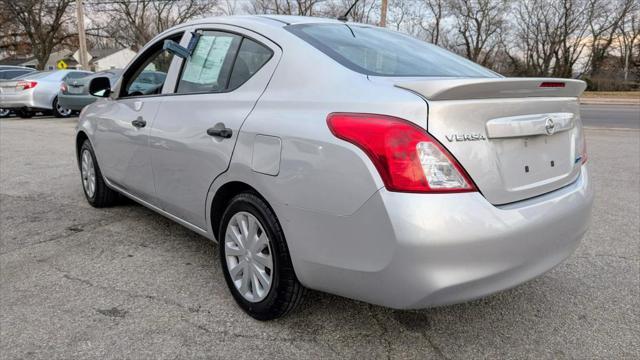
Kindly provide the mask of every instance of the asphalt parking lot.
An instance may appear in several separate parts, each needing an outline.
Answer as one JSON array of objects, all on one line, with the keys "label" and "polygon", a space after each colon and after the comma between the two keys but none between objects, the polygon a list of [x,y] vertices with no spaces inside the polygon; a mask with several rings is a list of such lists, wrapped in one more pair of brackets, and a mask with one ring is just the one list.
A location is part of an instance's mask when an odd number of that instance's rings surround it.
[{"label": "asphalt parking lot", "polygon": [[636,359],[640,357],[640,131],[588,128],[589,165],[597,193],[591,229],[574,255],[551,272],[522,286],[470,303],[417,311],[396,311],[317,292],[310,292],[299,311],[281,320],[263,323],[247,317],[234,303],[225,286],[214,244],[161,216],[133,203],[101,210],[91,208],[84,199],[74,155],[73,142],[75,119],[36,118],[27,120],[13,118],[0,120],[0,359],[34,358],[45,359],[98,358],[172,359],[191,358],[253,359],[258,358],[368,358],[468,359],[473,358],[517,358]]}]

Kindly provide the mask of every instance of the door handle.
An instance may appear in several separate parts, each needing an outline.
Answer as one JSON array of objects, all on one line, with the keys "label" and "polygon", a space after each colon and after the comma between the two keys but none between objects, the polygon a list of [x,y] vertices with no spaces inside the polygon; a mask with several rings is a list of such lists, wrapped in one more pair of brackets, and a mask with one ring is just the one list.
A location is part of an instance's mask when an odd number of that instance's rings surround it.
[{"label": "door handle", "polygon": [[132,121],[132,125],[137,128],[142,128],[146,126],[146,122],[142,117],[138,117],[136,120]]},{"label": "door handle", "polygon": [[231,138],[233,133],[232,129],[228,128],[227,129],[223,123],[220,123],[215,126],[211,128],[207,129],[207,133],[209,136],[225,138]]}]

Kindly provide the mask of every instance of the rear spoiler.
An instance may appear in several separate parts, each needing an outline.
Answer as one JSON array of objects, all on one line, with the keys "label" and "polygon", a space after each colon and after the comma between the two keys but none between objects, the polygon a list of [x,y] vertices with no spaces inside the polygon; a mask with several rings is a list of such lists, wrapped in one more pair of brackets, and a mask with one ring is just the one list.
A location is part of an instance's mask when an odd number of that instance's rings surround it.
[{"label": "rear spoiler", "polygon": [[447,79],[439,78],[420,81],[395,82],[395,86],[406,89],[419,94],[428,100],[454,100],[500,98],[547,97],[579,97],[586,88],[586,83],[580,80],[548,78],[485,78]]}]

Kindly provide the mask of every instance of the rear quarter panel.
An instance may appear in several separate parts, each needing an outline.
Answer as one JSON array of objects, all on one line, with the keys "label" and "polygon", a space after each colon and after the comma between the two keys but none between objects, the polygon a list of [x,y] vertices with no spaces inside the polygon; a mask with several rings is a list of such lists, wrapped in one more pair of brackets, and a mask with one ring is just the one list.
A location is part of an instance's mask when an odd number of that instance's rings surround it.
[{"label": "rear quarter panel", "polygon": [[[366,231],[374,232],[382,228],[385,216],[378,216],[365,220],[356,212],[384,185],[376,169],[365,153],[354,145],[333,136],[326,123],[327,116],[334,112],[375,113],[399,117],[418,124],[424,124],[427,116],[427,104],[417,95],[389,85],[372,83],[366,76],[349,71],[307,44],[294,44],[290,47],[283,46],[283,56],[269,85],[242,127],[228,171],[216,179],[209,192],[207,210],[211,210],[211,200],[220,187],[230,181],[242,181],[256,189],[272,206],[283,228],[299,279],[304,283],[309,263],[330,263],[336,267],[366,269],[371,266],[371,261],[353,261],[358,255],[358,241],[367,241],[368,236],[356,237],[346,249],[344,240],[354,228],[352,223],[369,224]],[[281,144],[280,163],[276,176],[260,173],[252,169],[255,139],[259,134],[279,138]],[[372,245],[386,246],[383,241]]]}]

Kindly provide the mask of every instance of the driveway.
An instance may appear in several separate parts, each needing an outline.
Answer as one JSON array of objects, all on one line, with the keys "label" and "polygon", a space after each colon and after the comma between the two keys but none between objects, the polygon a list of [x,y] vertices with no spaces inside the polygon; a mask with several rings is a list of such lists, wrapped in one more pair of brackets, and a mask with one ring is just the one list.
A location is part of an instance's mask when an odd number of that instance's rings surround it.
[{"label": "driveway", "polygon": [[93,209],[84,200],[74,154],[74,119],[37,118],[26,120],[13,118],[0,121],[0,359],[134,358],[139,359],[213,358],[230,359],[283,358],[304,359],[381,358],[459,359],[480,358],[570,358],[637,359],[640,355],[640,156],[640,131],[634,130],[587,129],[591,175],[597,191],[592,226],[580,247],[567,261],[540,278],[493,296],[464,304],[417,311],[396,311],[310,290],[301,309],[284,319],[262,323],[249,318],[234,304],[224,282],[215,245],[204,238],[143,207],[129,202],[109,209]]}]

